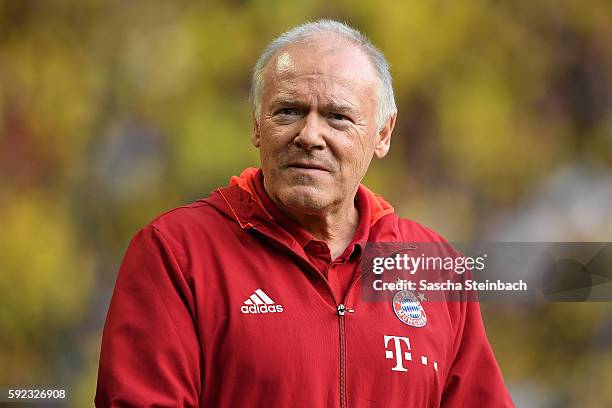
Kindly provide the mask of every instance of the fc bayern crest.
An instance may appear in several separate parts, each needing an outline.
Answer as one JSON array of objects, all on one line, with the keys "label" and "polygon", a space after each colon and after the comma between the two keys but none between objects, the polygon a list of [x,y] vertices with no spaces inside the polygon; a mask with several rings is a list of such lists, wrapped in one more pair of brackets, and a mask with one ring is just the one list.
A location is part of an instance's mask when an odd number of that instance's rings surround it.
[{"label": "fc bayern crest", "polygon": [[393,298],[392,303],[393,309],[399,320],[408,325],[415,327],[422,327],[426,325],[427,321],[425,310],[413,292],[408,290],[404,290],[396,293]]}]

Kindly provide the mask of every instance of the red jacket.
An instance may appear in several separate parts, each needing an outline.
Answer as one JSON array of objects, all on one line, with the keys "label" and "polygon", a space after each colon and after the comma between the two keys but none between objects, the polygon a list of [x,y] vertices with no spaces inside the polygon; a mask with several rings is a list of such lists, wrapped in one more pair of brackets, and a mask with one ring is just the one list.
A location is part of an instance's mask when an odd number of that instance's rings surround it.
[{"label": "red jacket", "polygon": [[262,190],[258,172],[251,168],[206,199],[164,213],[133,237],[121,266],[104,330],[95,403],[102,407],[513,407],[485,333],[477,302],[423,302],[428,321],[420,328],[402,323],[389,303],[364,302],[359,296],[360,276],[356,272],[365,242],[439,242],[440,236],[412,221],[399,218],[383,199],[360,185],[357,196],[361,219],[356,238],[342,256],[332,262],[327,249],[284,217]]}]

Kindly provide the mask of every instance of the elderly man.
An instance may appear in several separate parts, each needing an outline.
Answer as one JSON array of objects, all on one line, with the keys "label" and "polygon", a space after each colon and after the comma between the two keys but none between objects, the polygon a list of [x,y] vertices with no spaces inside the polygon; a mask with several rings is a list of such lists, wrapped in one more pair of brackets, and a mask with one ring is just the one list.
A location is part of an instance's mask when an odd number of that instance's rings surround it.
[{"label": "elderly man", "polygon": [[485,335],[477,302],[442,302],[420,305],[423,314],[417,323],[400,318],[388,302],[368,302],[358,295],[362,275],[360,265],[366,242],[439,242],[442,238],[417,223],[397,217],[389,204],[360,184],[373,156],[383,158],[389,150],[396,112],[388,65],[383,56],[363,35],[341,23],[323,20],[294,28],[273,41],[263,53],[254,70],[252,85],[253,125],[252,142],[260,151],[261,169],[248,169],[209,197],[162,214],[134,237],[127,251],[117,279],[103,337],[96,400],[97,406],[190,407],[400,407],[502,407],[513,406]]}]

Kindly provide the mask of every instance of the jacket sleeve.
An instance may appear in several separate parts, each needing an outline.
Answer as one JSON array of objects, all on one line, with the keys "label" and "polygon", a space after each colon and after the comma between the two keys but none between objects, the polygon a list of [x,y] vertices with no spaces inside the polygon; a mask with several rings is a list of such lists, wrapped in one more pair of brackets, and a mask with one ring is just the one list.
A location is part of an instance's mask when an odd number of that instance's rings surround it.
[{"label": "jacket sleeve", "polygon": [[455,358],[446,379],[441,400],[441,407],[488,407],[493,408],[504,407],[514,407],[513,403],[504,382],[494,355],[487,338],[480,311],[479,303],[475,301],[458,302],[462,315],[457,336],[455,340],[454,349]]},{"label": "jacket sleeve", "polygon": [[193,296],[175,258],[163,236],[154,226],[148,226],[137,234],[130,243],[119,272],[103,332],[95,403],[97,407],[196,407],[201,393],[200,369],[201,353],[194,319]]}]

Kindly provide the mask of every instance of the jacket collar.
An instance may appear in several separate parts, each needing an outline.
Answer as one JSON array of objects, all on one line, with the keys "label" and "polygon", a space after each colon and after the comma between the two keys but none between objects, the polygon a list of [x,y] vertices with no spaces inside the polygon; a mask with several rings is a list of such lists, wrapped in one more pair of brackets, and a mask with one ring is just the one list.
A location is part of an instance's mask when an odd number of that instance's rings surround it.
[{"label": "jacket collar", "polygon": [[[219,211],[235,221],[245,230],[255,229],[274,239],[278,242],[296,252],[303,252],[304,237],[297,236],[281,226],[286,220],[278,220],[280,211],[267,196],[262,198],[262,187],[258,188],[258,177],[261,177],[261,170],[250,166],[239,175],[231,177],[229,187],[217,189],[206,201]],[[397,236],[395,227],[390,228],[379,225],[385,216],[395,213],[393,207],[380,196],[370,191],[361,183],[358,188],[357,200],[367,200],[367,205],[360,205],[360,209],[367,209],[370,214],[360,214],[360,217],[369,217],[364,221],[369,222],[369,227],[359,243],[363,245],[369,240],[373,240],[371,234],[372,229],[376,225],[379,237],[389,237],[390,231],[392,236]]]}]

